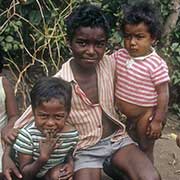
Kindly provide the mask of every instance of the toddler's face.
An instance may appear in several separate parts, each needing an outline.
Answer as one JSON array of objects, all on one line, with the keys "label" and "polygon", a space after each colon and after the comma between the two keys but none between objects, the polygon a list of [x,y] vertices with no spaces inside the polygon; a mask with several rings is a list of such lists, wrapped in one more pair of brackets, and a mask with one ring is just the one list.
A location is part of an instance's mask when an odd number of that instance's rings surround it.
[{"label": "toddler's face", "polygon": [[124,45],[125,47],[128,51],[131,56],[134,57],[144,56],[150,54],[152,50],[151,49],[152,46],[155,41],[155,38],[152,37],[148,30],[148,26],[143,23],[139,23],[141,24],[129,24],[125,25],[124,34]]},{"label": "toddler's face", "polygon": [[59,100],[52,98],[51,100],[43,102],[34,110],[35,122],[36,125],[39,130],[46,136],[52,137],[54,136],[63,129],[65,124],[65,120],[67,116],[67,112],[65,111],[64,102],[60,102]]}]

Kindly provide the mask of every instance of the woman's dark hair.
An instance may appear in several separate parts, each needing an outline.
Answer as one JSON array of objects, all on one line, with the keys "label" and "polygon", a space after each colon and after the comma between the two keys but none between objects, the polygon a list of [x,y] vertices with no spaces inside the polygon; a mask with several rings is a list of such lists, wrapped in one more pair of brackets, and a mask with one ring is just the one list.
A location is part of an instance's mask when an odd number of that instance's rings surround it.
[{"label": "woman's dark hair", "polygon": [[102,10],[98,7],[94,5],[90,4],[85,4],[81,5],[75,9],[73,11],[66,19],[65,21],[66,27],[67,37],[69,41],[72,41],[73,38],[76,30],[81,27],[89,27],[93,28],[95,27],[102,28],[104,31],[106,35],[107,39],[108,39],[110,31],[109,23],[108,22]]},{"label": "woman's dark hair", "polygon": [[52,77],[44,77],[37,81],[33,87],[30,93],[32,110],[34,111],[36,107],[40,105],[41,103],[50,101],[53,97],[54,98],[60,101],[61,103],[64,102],[65,109],[68,114],[69,114],[71,107],[72,88],[70,83],[60,78]]},{"label": "woman's dark hair", "polygon": [[122,31],[124,34],[125,26],[126,24],[137,25],[141,23],[144,23],[148,28],[148,30],[152,37],[157,38],[155,39],[160,39],[162,31],[162,27],[161,18],[160,14],[157,9],[154,5],[145,1],[143,1],[130,6],[127,6],[124,10],[124,17],[122,21],[122,27],[121,25]]}]

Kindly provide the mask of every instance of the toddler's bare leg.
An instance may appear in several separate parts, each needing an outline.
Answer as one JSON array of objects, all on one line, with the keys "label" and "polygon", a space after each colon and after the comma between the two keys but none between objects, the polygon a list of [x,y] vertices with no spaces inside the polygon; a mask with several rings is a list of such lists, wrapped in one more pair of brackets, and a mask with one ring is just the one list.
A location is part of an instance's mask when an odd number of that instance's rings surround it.
[{"label": "toddler's bare leg", "polygon": [[131,135],[131,138],[137,142],[138,142],[140,149],[144,152],[145,152],[149,159],[153,162],[154,162],[153,152],[154,148],[154,144],[155,142],[154,140],[147,137],[146,134],[147,128],[150,122],[149,120],[153,113],[153,109],[151,108],[149,109],[148,109],[144,115],[140,117],[136,120],[129,120],[128,125],[128,129],[127,127],[130,137]]},{"label": "toddler's bare leg", "polygon": [[151,139],[146,136],[146,131],[149,124],[150,123],[149,120],[150,117],[149,114],[147,114],[141,118],[137,123],[136,129],[138,140],[139,145],[141,150],[146,153],[146,154],[150,160],[151,160],[153,164],[154,162],[154,154],[153,156],[154,148],[155,140]]}]

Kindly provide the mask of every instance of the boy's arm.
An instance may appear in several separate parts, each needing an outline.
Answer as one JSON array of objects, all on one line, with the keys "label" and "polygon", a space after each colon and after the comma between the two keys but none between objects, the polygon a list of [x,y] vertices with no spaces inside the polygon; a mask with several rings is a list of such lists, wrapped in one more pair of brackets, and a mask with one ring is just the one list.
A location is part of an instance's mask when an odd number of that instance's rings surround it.
[{"label": "boy's arm", "polygon": [[147,135],[152,138],[156,139],[160,137],[161,133],[161,130],[164,124],[165,124],[166,116],[168,108],[169,96],[169,91],[168,82],[165,82],[156,86],[156,90],[158,95],[157,102],[157,107],[156,107],[154,115],[150,124],[147,131]]},{"label": "boy's arm", "polygon": [[[71,148],[68,152],[66,156],[64,161],[64,165],[63,165],[61,169],[60,167],[60,171],[59,175],[60,179],[64,180],[68,180],[66,179],[70,180],[73,176],[74,168],[74,161],[73,157],[76,147],[77,144],[79,139],[79,135],[77,131],[76,132],[76,133],[74,137],[74,139],[76,142]],[[67,128],[68,129],[64,129],[69,131],[71,130],[75,130],[75,128],[74,127],[69,125],[70,126],[66,126]]]},{"label": "boy's arm", "polygon": [[73,160],[73,156],[74,148],[71,148],[66,157],[64,161],[64,165],[60,168],[59,173],[60,171],[59,176],[61,180],[65,180],[70,179],[73,175],[74,164]]},{"label": "boy's arm", "polygon": [[11,177],[15,175],[17,178],[21,179],[22,177],[21,173],[20,172],[13,161],[10,156],[11,152],[11,148],[13,148],[9,145],[5,145],[7,146],[5,147],[2,159],[3,169],[3,173],[4,177],[8,180],[13,180],[13,177]]},{"label": "boy's arm", "polygon": [[22,173],[23,177],[23,179],[29,180],[33,180],[42,167],[47,161],[42,159],[43,158],[39,158],[35,161],[33,160],[32,155],[29,155],[18,152],[18,158],[20,166],[20,169]]},{"label": "boy's arm", "polygon": [[45,140],[40,140],[39,145],[40,150],[40,154],[37,160],[34,161],[32,155],[20,153],[18,153],[18,158],[20,166],[20,169],[22,173],[24,179],[29,180],[33,180],[36,176],[42,167],[46,164],[50,157],[50,156],[55,149],[56,149],[58,137],[54,138],[53,139],[50,135],[48,138],[47,136]]}]

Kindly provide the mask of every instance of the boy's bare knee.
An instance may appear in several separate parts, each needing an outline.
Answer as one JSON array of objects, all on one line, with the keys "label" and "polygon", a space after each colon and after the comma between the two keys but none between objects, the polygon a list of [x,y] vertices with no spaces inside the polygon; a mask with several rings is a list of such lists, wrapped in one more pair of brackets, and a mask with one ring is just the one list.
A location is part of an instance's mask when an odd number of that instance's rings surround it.
[{"label": "boy's bare knee", "polygon": [[46,174],[44,178],[46,180],[57,180],[59,175],[59,172],[53,169],[50,169]]}]

